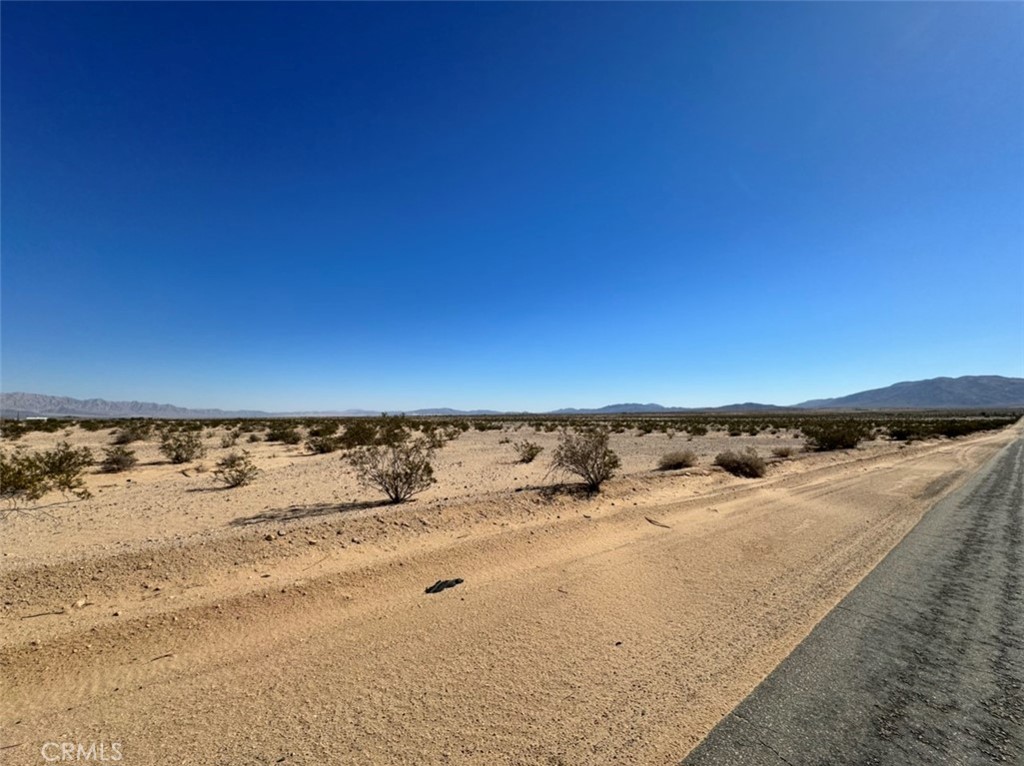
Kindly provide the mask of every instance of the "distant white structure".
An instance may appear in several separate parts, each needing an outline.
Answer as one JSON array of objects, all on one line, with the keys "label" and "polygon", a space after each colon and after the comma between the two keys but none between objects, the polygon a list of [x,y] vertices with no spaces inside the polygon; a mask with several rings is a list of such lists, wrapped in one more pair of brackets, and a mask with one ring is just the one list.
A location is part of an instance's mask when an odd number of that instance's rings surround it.
[{"label": "distant white structure", "polygon": [[26,421],[48,421],[49,418],[45,416],[27,416],[23,419]]}]

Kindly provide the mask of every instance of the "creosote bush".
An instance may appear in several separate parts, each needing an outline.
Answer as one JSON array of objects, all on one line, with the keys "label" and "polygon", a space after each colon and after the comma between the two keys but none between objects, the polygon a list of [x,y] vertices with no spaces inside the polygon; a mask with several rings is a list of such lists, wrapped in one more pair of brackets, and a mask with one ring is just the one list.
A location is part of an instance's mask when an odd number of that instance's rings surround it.
[{"label": "creosote bush", "polygon": [[94,458],[90,448],[73,448],[66,442],[59,442],[54,449],[39,454],[45,475],[51,483],[52,488],[66,494],[73,494],[83,500],[91,496],[89,490],[85,488],[82,474],[85,468],[94,464]]},{"label": "creosote bush", "polygon": [[529,464],[543,451],[543,447],[536,443],[527,440],[523,440],[518,442],[513,443],[513,447],[516,452],[519,463]]},{"label": "creosote bush", "polygon": [[100,464],[100,470],[105,473],[116,473],[125,471],[130,469],[136,465],[138,461],[135,452],[124,445],[114,445],[116,446],[104,449],[104,457]]},{"label": "creosote bush", "polygon": [[168,433],[163,436],[161,443],[160,450],[172,463],[180,464],[200,458],[205,455],[205,449],[199,434],[192,431]]},{"label": "creosote bush", "polygon": [[38,455],[19,452],[10,455],[0,452],[0,497],[13,508],[27,502],[33,502],[41,498],[50,488]]},{"label": "creosote bush", "polygon": [[281,442],[287,444],[298,444],[302,441],[302,437],[296,428],[292,425],[284,423],[276,423],[271,425],[266,434],[265,439],[268,442]]},{"label": "creosote bush", "polygon": [[781,458],[788,458],[795,454],[796,450],[792,447],[775,447],[770,451],[774,457]]},{"label": "creosote bush", "polygon": [[213,472],[215,478],[231,488],[243,486],[254,480],[260,471],[251,460],[249,452],[244,450],[241,454],[234,452],[218,461]]},{"label": "creosote bush", "polygon": [[53,450],[36,453],[16,453],[10,456],[0,453],[0,496],[14,508],[23,503],[36,501],[53,489],[66,495],[72,494],[80,499],[91,498],[91,492],[84,486],[83,470],[94,463],[92,452],[87,448],[73,448],[66,442],[60,442]]},{"label": "creosote bush", "polygon": [[714,463],[734,475],[746,478],[756,478],[764,476],[766,469],[765,461],[751,447],[741,452],[729,451],[718,454],[715,459]]},{"label": "creosote bush", "polygon": [[357,479],[361,486],[383,492],[392,503],[401,503],[435,483],[431,461],[432,451],[427,443],[420,439],[409,439],[406,432],[406,438],[400,441],[393,433],[391,444],[379,444],[360,447],[349,455],[348,460],[355,470]]},{"label": "creosote bush", "polygon": [[315,435],[307,440],[306,446],[309,451],[315,454],[327,454],[336,451],[340,445],[340,441],[338,437],[327,435]]},{"label": "creosote bush", "polygon": [[334,420],[318,422],[308,427],[308,435],[311,437],[329,437],[335,435],[339,429],[340,425],[338,421]]},{"label": "creosote bush", "polygon": [[552,454],[552,470],[578,475],[584,482],[591,493],[599,491],[601,484],[612,476],[615,469],[620,466],[620,458],[608,447],[609,435],[607,430],[599,428],[591,428],[575,432],[563,430],[559,443]]},{"label": "creosote bush", "polygon": [[138,441],[142,441],[149,437],[151,430],[151,424],[143,421],[130,421],[114,432],[113,445],[126,445]]},{"label": "creosote bush", "polygon": [[694,466],[697,462],[697,456],[695,452],[691,450],[683,450],[668,453],[662,456],[658,465],[658,469],[662,471],[675,470]]},{"label": "creosote bush", "polygon": [[339,444],[346,449],[352,449],[358,447],[374,445],[377,441],[377,424],[368,420],[354,420],[347,423],[343,432],[339,439]]}]

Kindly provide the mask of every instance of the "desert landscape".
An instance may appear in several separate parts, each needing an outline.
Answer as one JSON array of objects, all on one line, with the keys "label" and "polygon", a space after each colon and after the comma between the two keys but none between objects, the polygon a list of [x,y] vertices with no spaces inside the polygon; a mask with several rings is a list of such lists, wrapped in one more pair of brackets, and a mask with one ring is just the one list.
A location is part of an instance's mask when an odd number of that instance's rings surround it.
[{"label": "desert landscape", "polygon": [[[84,467],[77,496],[55,490],[30,503],[9,497],[2,528],[3,753],[7,764],[37,763],[45,742],[116,743],[125,762],[136,764],[493,763],[539,764],[678,763],[918,521],[925,511],[1022,432],[1016,413],[846,416],[512,417],[265,421],[106,421],[5,423],[4,455],[42,454],[61,443],[101,459],[121,441],[138,462],[125,470]],[[376,447],[391,422],[404,440],[429,442],[434,483],[400,504],[358,481],[351,456]],[[620,463],[595,493],[551,463],[566,434],[601,432]],[[806,434],[855,419],[862,439],[849,449],[816,449]],[[219,479],[216,466],[231,454],[246,455],[258,472],[236,488]],[[721,453],[752,454],[764,461],[762,477],[735,476],[714,463]],[[160,447],[169,437],[196,434],[204,454],[175,464]],[[658,470],[666,455],[688,451],[689,467]],[[523,442],[541,449],[530,463],[521,462]],[[437,593],[424,592],[438,580],[462,581]],[[346,433],[367,443],[344,447]]]}]

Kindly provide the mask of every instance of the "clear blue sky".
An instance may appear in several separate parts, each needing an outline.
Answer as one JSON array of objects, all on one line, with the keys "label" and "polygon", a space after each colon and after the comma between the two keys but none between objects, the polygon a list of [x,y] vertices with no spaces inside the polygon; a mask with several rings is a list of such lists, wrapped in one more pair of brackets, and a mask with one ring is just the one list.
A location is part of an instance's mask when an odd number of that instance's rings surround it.
[{"label": "clear blue sky", "polygon": [[536,409],[640,401],[699,406],[751,400],[784,404],[937,375],[1024,374],[1024,5],[967,3],[691,4],[72,4],[2,3],[2,390],[259,409],[473,407]]}]

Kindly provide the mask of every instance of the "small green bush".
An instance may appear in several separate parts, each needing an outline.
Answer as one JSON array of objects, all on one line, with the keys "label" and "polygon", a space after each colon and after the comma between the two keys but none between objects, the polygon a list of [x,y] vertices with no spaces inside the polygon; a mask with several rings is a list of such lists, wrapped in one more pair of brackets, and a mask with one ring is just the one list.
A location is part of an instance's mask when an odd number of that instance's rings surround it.
[{"label": "small green bush", "polygon": [[242,486],[250,483],[260,472],[252,461],[248,452],[243,450],[242,454],[232,453],[218,461],[213,472],[215,478],[231,488]]},{"label": "small green bush", "polygon": [[432,452],[425,441],[404,439],[393,443],[360,447],[349,456],[349,461],[355,470],[357,479],[362,486],[381,491],[395,504],[404,502],[413,495],[423,491],[435,482],[431,460]]},{"label": "small green bush", "polygon": [[160,450],[173,464],[180,464],[201,458],[206,454],[200,435],[192,430],[187,432],[169,433],[165,434],[162,439]]},{"label": "small green bush", "polygon": [[658,470],[665,471],[686,468],[696,465],[697,461],[697,456],[695,452],[691,450],[683,450],[668,453],[662,456],[658,465]]},{"label": "small green bush", "polygon": [[141,421],[131,421],[115,431],[113,441],[113,445],[124,445],[139,441],[145,440],[149,435],[151,431],[151,424]]},{"label": "small green bush", "polygon": [[376,444],[377,440],[377,424],[368,420],[354,420],[347,423],[344,431],[340,437],[340,446],[346,449],[351,449],[364,446],[370,446]]},{"label": "small green bush", "polygon": [[0,452],[0,497],[13,508],[27,502],[33,502],[39,499],[51,488],[37,455],[18,452],[10,455]]},{"label": "small green bush", "polygon": [[609,447],[609,432],[601,428],[589,428],[578,432],[563,431],[558,445],[552,453],[552,469],[576,475],[583,479],[588,490],[592,492],[599,491],[601,484],[614,474],[614,470],[620,466],[620,459]]},{"label": "small green bush", "polygon": [[715,459],[714,463],[734,475],[747,478],[756,478],[764,476],[766,469],[766,463],[751,447],[742,452],[728,451],[718,454]]},{"label": "small green bush", "polygon": [[38,458],[41,462],[43,472],[53,488],[65,494],[73,494],[82,499],[91,497],[89,490],[85,488],[82,474],[85,468],[94,464],[93,453],[87,448],[73,448],[66,442],[60,442],[51,450],[39,453]]},{"label": "small green bush", "polygon": [[328,435],[318,435],[312,437],[307,440],[306,445],[307,449],[314,454],[327,454],[336,451],[340,445],[340,440],[336,437]]},{"label": "small green bush", "polygon": [[105,473],[119,473],[130,469],[136,465],[138,461],[135,452],[122,445],[115,445],[115,446],[104,449],[104,458],[100,464],[100,470]]},{"label": "small green bush", "polygon": [[331,420],[319,422],[309,427],[308,434],[311,437],[329,437],[335,435],[339,429],[340,425],[338,421]]},{"label": "small green bush", "polygon": [[303,440],[295,426],[283,423],[275,423],[270,426],[265,436],[266,442],[281,442],[287,444],[298,444]]},{"label": "small green bush", "polygon": [[517,455],[519,463],[529,464],[543,451],[543,447],[536,443],[527,440],[523,440],[518,442],[513,443],[513,447]]}]

